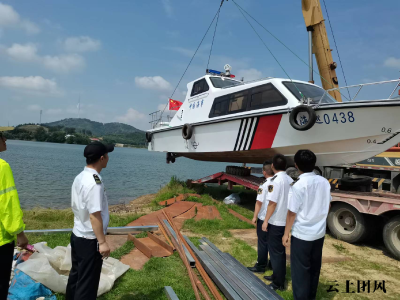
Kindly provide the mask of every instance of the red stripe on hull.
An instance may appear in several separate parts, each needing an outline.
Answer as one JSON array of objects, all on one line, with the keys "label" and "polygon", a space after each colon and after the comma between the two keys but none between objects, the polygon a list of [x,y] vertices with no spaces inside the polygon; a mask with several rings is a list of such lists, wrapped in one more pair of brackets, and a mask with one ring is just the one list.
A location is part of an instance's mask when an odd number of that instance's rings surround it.
[{"label": "red stripe on hull", "polygon": [[260,117],[256,130],[252,144],[250,150],[260,149],[266,149],[271,148],[272,145],[282,118],[282,114],[278,115],[273,115]]}]

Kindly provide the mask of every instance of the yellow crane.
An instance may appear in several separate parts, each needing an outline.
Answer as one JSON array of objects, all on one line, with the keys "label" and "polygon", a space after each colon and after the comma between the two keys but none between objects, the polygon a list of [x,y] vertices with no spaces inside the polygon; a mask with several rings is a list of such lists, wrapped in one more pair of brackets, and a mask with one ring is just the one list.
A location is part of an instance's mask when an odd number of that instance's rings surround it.
[{"label": "yellow crane", "polygon": [[[335,68],[336,70],[337,64],[333,60],[330,46],[321,7],[320,0],[302,0],[302,9],[303,15],[309,36],[309,49],[310,71],[310,83],[314,83],[313,76],[313,59],[312,54],[315,54],[323,88],[326,90],[339,87]],[[337,90],[329,92],[331,96],[335,98],[338,102],[342,102],[341,93]]]}]

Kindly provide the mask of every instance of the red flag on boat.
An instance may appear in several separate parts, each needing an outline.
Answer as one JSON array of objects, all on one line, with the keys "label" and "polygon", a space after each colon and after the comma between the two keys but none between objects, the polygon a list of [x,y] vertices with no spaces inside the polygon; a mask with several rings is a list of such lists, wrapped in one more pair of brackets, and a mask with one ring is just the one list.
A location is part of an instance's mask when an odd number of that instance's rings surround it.
[{"label": "red flag on boat", "polygon": [[179,109],[183,103],[179,101],[171,99],[169,99],[169,110],[179,110]]}]

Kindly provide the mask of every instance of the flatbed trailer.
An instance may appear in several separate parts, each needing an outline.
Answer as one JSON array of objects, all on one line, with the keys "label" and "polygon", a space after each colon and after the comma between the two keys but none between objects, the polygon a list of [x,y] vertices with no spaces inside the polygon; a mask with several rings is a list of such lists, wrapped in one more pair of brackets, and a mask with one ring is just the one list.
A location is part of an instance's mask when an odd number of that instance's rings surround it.
[{"label": "flatbed trailer", "polygon": [[[343,241],[351,243],[357,243],[377,235],[382,235],[383,240],[387,250],[391,255],[400,260],[400,195],[392,193],[379,191],[375,192],[360,192],[340,191],[335,189],[337,181],[329,180],[332,184],[332,203],[330,211],[328,215],[327,224],[330,231],[335,237]],[[252,175],[243,176],[227,174],[226,172],[220,172],[191,182],[195,183],[216,183],[220,185],[227,183],[228,189],[232,189],[234,185],[241,185],[249,189],[257,190],[259,186],[265,178]]]}]

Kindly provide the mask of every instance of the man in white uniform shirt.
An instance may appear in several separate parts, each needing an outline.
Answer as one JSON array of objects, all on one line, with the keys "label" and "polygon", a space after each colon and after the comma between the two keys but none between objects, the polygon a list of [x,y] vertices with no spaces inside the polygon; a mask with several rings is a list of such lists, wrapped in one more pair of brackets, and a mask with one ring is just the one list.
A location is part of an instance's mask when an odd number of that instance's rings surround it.
[{"label": "man in white uniform shirt", "polygon": [[295,300],[311,300],[316,299],[317,290],[321,266],[323,245],[326,228],[326,221],[330,206],[331,196],[330,192],[331,188],[329,183],[324,177],[317,175],[313,172],[316,162],[316,157],[314,153],[309,150],[299,150],[295,155],[294,159],[296,168],[299,170],[300,175],[297,180],[292,183],[292,195],[289,200],[285,233],[282,239],[283,246],[289,246],[289,235],[292,228],[291,244],[291,270],[293,294]]},{"label": "man in white uniform shirt", "polygon": [[256,273],[264,273],[269,266],[268,261],[268,233],[262,230],[262,226],[266,213],[266,208],[268,204],[266,200],[267,188],[270,183],[270,180],[274,174],[271,168],[272,161],[264,161],[262,170],[263,174],[266,179],[260,186],[257,193],[254,215],[252,222],[256,224],[257,229],[258,245],[258,258],[256,264],[252,267],[248,267],[249,270]]},{"label": "man in white uniform shirt", "polygon": [[272,169],[276,175],[271,180],[266,198],[268,204],[265,219],[263,223],[262,230],[268,232],[268,249],[272,266],[273,274],[270,276],[264,276],[264,278],[273,282],[269,285],[275,290],[284,290],[286,271],[286,253],[285,248],[282,244],[282,239],[285,230],[288,200],[290,189],[290,184],[294,181],[286,173],[287,162],[285,156],[278,154],[273,157],[272,164]]},{"label": "man in white uniform shirt", "polygon": [[106,168],[109,160],[108,153],[114,150],[114,145],[105,145],[99,142],[94,142],[85,147],[84,153],[86,159],[87,165],[81,173],[76,177],[72,186],[71,204],[74,215],[74,227],[71,236],[71,252],[72,266],[69,277],[66,293],[66,300],[96,299],[103,260],[109,256],[110,250],[105,238],[109,221],[108,203],[104,185],[100,175],[101,169]]}]

